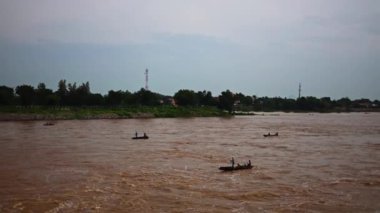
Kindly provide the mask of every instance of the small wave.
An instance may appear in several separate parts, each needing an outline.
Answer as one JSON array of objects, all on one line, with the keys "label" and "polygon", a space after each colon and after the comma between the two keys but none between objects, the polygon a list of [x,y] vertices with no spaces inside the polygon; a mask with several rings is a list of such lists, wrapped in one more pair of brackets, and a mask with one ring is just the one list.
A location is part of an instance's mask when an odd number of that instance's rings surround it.
[{"label": "small wave", "polygon": [[224,143],[222,143],[221,146],[226,146],[227,147],[234,146],[238,146],[238,144]]},{"label": "small wave", "polygon": [[22,202],[19,202],[13,205],[14,210],[15,209],[23,210],[25,208]]},{"label": "small wave", "polygon": [[283,149],[287,150],[289,148],[286,146],[275,146],[275,148],[279,149]]},{"label": "small wave", "polygon": [[60,204],[56,207],[50,210],[45,212],[46,213],[56,213],[60,212],[64,210],[67,210],[74,209],[75,206],[73,201],[65,201],[60,203],[58,203]]},{"label": "small wave", "polygon": [[368,148],[370,148],[374,150],[380,150],[380,144],[378,143],[369,143],[367,144]]},{"label": "small wave", "polygon": [[267,175],[263,174],[259,174],[258,177],[259,179],[264,180],[273,180],[274,178],[274,177]]},{"label": "small wave", "polygon": [[269,146],[258,144],[254,144],[251,146],[257,147],[263,149],[269,148],[267,147]]},{"label": "small wave", "polygon": [[240,200],[252,201],[263,200],[267,200],[271,198],[276,198],[280,196],[279,194],[273,192],[265,191],[257,191],[255,192],[244,193],[238,194],[225,194],[222,196],[226,199],[231,200]]},{"label": "small wave", "polygon": [[362,184],[366,186],[376,186],[376,187],[380,186],[380,181],[378,180],[365,180],[361,181],[361,185]]},{"label": "small wave", "polygon": [[356,179],[352,178],[339,178],[341,179],[337,179],[330,182],[329,183],[328,185],[335,185],[347,183],[352,183],[357,181]]}]

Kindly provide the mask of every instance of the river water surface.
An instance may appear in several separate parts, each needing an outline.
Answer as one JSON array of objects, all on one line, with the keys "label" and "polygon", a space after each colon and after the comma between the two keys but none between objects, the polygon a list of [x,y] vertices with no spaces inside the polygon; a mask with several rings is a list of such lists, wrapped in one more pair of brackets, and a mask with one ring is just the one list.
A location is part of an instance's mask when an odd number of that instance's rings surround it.
[{"label": "river water surface", "polygon": [[[0,212],[259,212],[263,211],[288,212],[300,211],[369,212],[380,211],[380,113],[322,114],[293,114],[279,113],[274,115],[221,118],[160,119],[86,120],[57,121],[54,126],[43,126],[44,121],[16,122],[0,122]],[[255,167],[251,170],[243,170],[231,172],[220,172],[217,167],[229,165],[230,158],[235,157],[235,163],[244,163],[250,160]],[[146,131],[150,140],[132,140],[135,131]],[[278,137],[264,138],[262,134],[280,132]]]}]

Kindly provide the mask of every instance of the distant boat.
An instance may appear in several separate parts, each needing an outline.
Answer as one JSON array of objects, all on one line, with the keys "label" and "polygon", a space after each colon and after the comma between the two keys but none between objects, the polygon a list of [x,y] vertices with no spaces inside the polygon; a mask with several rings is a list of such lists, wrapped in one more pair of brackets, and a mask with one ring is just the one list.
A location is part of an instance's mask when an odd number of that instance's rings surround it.
[{"label": "distant boat", "polygon": [[254,167],[251,164],[251,163],[250,159],[247,164],[242,164],[244,165],[237,164],[236,168],[235,166],[234,168],[234,159],[233,157],[231,161],[232,165],[232,166],[219,167],[219,170],[228,171],[240,170],[247,169],[251,169]]},{"label": "distant boat", "polygon": [[131,138],[135,140],[138,139],[149,139],[149,137],[145,135],[146,136],[141,136],[133,137]]},{"label": "distant boat", "polygon": [[265,134],[262,136],[267,137],[279,136],[278,132],[274,133],[276,134],[269,134],[271,133]]},{"label": "distant boat", "polygon": [[242,170],[247,169],[251,169],[254,167],[251,165],[239,165],[235,167],[231,166],[219,167],[219,170],[226,171]]},{"label": "distant boat", "polygon": [[55,124],[52,122],[47,122],[42,125],[47,126],[51,126]]}]

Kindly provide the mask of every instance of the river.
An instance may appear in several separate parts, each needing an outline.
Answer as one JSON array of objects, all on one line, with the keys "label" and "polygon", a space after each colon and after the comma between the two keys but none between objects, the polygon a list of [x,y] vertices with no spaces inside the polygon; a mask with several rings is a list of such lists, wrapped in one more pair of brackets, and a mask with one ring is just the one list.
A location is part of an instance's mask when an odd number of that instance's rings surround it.
[{"label": "river", "polygon": [[[44,121],[12,122],[0,122],[0,212],[261,212],[265,211],[284,212],[305,211],[326,212],[369,212],[380,211],[380,113],[341,113],[319,114],[276,113],[270,114],[229,118],[126,119],[102,120],[68,120],[58,121],[52,126],[44,126]],[[236,164],[252,161],[254,169],[229,172],[220,172],[217,167],[229,165],[232,156]],[[136,130],[141,134],[145,131],[149,136],[149,140],[131,140]],[[267,132],[279,133],[278,137],[263,137]]]}]

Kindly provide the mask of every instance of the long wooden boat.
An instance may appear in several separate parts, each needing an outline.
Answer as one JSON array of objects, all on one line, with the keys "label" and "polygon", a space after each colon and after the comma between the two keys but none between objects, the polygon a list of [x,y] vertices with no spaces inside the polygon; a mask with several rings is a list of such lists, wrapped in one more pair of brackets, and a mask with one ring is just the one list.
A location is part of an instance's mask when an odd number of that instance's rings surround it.
[{"label": "long wooden boat", "polygon": [[270,134],[265,134],[262,136],[267,137],[279,136],[279,134],[278,133],[272,134],[268,133]]},{"label": "long wooden boat", "polygon": [[149,137],[147,136],[140,136],[136,137],[132,137],[132,139],[136,140],[137,139],[149,139]]},{"label": "long wooden boat", "polygon": [[238,165],[240,166],[233,167],[231,166],[219,167],[219,170],[226,171],[242,170],[245,169],[251,169],[254,167],[251,165]]}]

